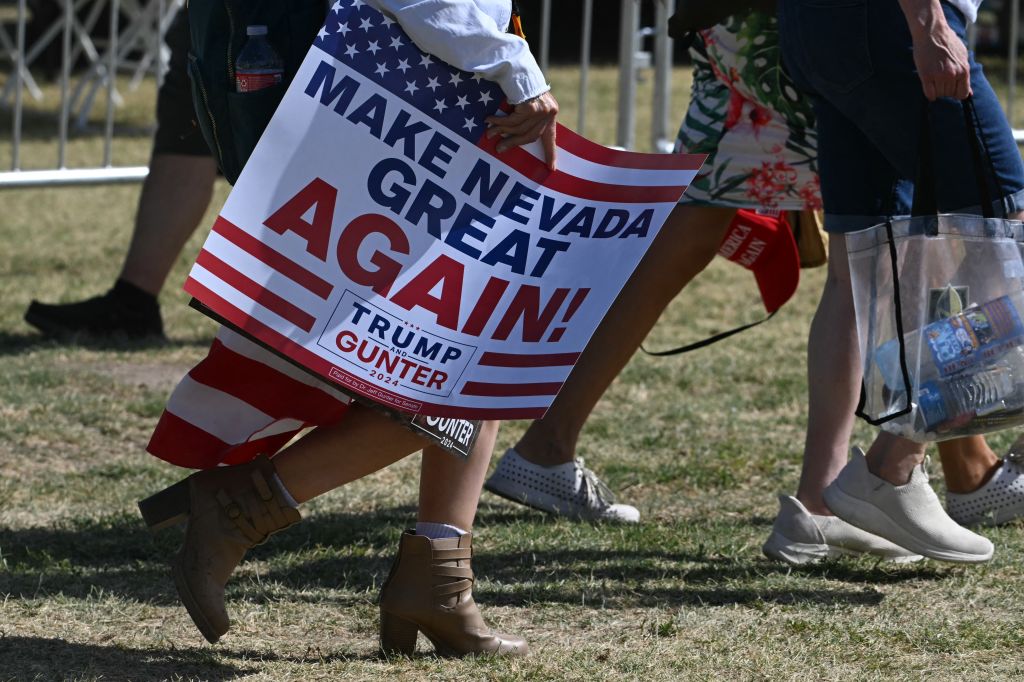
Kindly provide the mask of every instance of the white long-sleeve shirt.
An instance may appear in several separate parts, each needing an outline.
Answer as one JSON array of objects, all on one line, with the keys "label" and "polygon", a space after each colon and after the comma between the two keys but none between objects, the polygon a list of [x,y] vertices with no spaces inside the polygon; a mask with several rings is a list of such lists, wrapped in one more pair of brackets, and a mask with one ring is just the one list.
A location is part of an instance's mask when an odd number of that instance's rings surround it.
[{"label": "white long-sleeve shirt", "polygon": [[419,48],[462,70],[478,74],[484,78],[498,83],[511,104],[517,104],[542,94],[550,89],[526,42],[504,30],[511,18],[511,1],[505,0],[365,0],[368,4],[388,15],[397,22]]}]

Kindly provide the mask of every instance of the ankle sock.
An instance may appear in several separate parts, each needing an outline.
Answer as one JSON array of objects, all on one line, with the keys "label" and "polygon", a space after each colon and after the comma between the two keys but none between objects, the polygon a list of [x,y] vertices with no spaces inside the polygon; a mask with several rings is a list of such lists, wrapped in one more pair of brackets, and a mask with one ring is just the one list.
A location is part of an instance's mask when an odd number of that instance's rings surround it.
[{"label": "ankle sock", "polygon": [[158,302],[156,297],[148,292],[125,280],[118,278],[110,292],[110,296],[119,300],[129,307],[140,308],[148,308],[158,306]]},{"label": "ankle sock", "polygon": [[442,523],[426,522],[417,522],[415,530],[416,534],[432,539],[439,539],[460,537],[468,532],[452,525]]}]

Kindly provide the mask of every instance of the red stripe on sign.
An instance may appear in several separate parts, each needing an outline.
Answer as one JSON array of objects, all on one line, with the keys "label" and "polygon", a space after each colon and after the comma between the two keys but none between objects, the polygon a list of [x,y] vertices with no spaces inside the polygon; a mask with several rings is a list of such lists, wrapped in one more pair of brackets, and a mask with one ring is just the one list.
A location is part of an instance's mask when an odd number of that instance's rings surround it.
[{"label": "red stripe on sign", "polygon": [[268,365],[235,352],[218,340],[214,340],[207,358],[188,373],[193,380],[232,395],[275,419],[294,419],[313,424],[324,424],[338,420],[346,408],[346,404],[317,388],[296,380]]},{"label": "red stripe on sign", "polygon": [[582,353],[540,354],[519,354],[484,352],[479,361],[479,365],[502,367],[540,367],[573,366]]},{"label": "red stripe on sign", "polygon": [[466,395],[496,397],[539,396],[556,395],[563,384],[559,382],[526,383],[512,384],[477,382],[466,382],[459,393]]},{"label": "red stripe on sign", "polygon": [[204,249],[200,251],[196,263],[204,268],[226,283],[262,306],[303,330],[309,333],[316,321],[314,317],[280,296],[270,291]]},{"label": "red stripe on sign", "polygon": [[623,168],[659,170],[694,171],[700,168],[706,157],[702,154],[668,154],[640,153],[611,149],[590,141],[564,126],[559,126],[557,133],[557,143],[558,147],[587,160],[604,165]]},{"label": "red stripe on sign", "polygon": [[218,234],[281,274],[287,277],[324,300],[329,298],[333,290],[333,285],[293,261],[222,217],[218,216],[211,231]]},{"label": "red stripe on sign", "polygon": [[506,150],[499,155],[495,149],[500,138],[496,137],[492,139],[483,136],[479,143],[480,148],[531,180],[548,188],[566,195],[593,201],[621,203],[675,203],[686,189],[687,185],[671,186],[639,186],[617,185],[586,180],[557,170],[553,172],[542,162],[527,151],[517,147]]}]

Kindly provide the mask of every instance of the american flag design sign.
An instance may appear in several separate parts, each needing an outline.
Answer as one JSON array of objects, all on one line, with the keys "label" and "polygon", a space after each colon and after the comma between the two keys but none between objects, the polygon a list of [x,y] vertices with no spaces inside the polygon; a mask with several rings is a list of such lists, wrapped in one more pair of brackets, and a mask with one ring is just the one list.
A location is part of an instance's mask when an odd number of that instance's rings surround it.
[{"label": "american flag design sign", "polygon": [[496,111],[504,98],[501,89],[494,83],[454,68],[434,57],[420,51],[396,22],[359,0],[335,1],[314,45],[365,78],[381,86],[394,96],[431,117],[450,131],[474,144],[486,126],[482,120]]},{"label": "american flag design sign", "polygon": [[560,126],[558,130],[558,171],[547,169],[539,142],[497,154],[483,119],[501,110],[504,97],[497,85],[421,52],[395,22],[359,0],[337,2],[221,212],[185,284],[186,291],[244,335],[318,375],[332,387],[406,413],[467,419],[537,418],[544,414],[596,327],[702,163],[701,155],[628,153],[599,146]]}]

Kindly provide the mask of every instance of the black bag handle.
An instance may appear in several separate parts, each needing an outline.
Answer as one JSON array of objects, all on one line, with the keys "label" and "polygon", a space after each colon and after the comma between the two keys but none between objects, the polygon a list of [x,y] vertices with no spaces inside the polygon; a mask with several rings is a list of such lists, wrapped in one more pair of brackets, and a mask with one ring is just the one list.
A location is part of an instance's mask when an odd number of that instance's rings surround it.
[{"label": "black bag handle", "polygon": [[901,373],[904,384],[904,392],[906,403],[905,407],[893,413],[874,419],[869,416],[864,410],[866,402],[866,389],[862,376],[860,398],[854,414],[873,426],[877,426],[909,414],[912,410],[912,403],[910,396],[912,386],[907,363],[902,316],[902,309],[898,271],[898,258],[893,231],[891,218],[885,222],[890,260],[893,275],[894,307]]},{"label": "black bag handle", "polygon": [[[997,190],[1002,195],[998,177],[995,173],[987,143],[979,134],[981,129],[980,122],[972,95],[961,102],[966,126],[968,133],[968,142],[970,146],[975,169],[975,174],[978,185],[979,197],[982,202],[982,217],[987,218],[995,218],[993,207],[995,202],[990,192],[987,180],[990,173],[982,173],[982,170],[991,171],[991,175]],[[984,156],[989,161],[986,166],[982,153],[982,145],[984,145]]]},{"label": "black bag handle", "polygon": [[[937,204],[937,187],[934,164],[934,153],[932,142],[930,109],[929,102],[925,99],[922,109],[918,175],[915,181],[913,201],[911,215],[915,217],[937,215],[939,212]],[[994,202],[989,186],[988,177],[992,174],[998,190],[998,177],[992,173],[991,157],[986,146],[983,151],[979,134],[980,126],[973,96],[969,96],[961,102],[967,141],[969,146],[983,218],[994,218]],[[894,210],[894,202],[890,209],[890,215]]]}]

